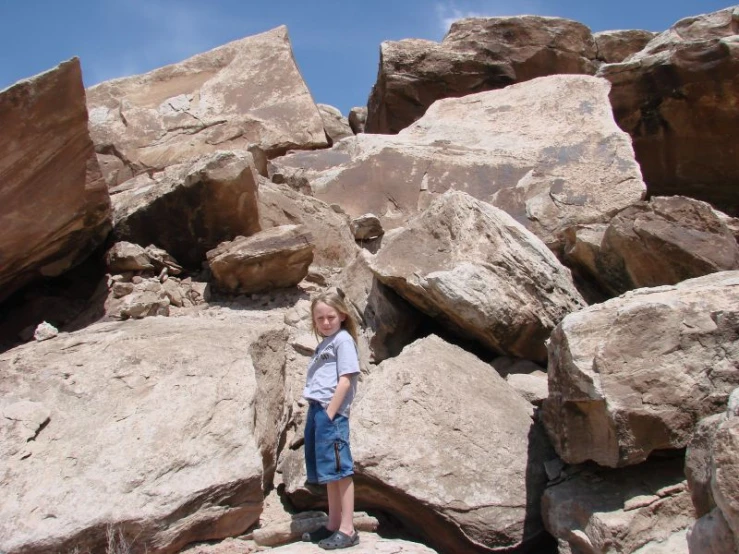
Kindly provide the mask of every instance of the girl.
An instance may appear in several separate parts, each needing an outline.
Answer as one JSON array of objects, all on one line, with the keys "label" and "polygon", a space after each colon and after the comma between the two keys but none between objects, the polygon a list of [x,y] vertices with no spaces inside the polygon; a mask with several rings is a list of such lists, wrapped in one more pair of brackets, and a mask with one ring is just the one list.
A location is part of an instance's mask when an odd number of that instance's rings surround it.
[{"label": "girl", "polygon": [[359,537],[353,525],[354,500],[353,465],[349,441],[349,410],[355,395],[359,369],[356,341],[357,336],[356,325],[341,297],[336,292],[325,292],[316,296],[311,302],[312,328],[317,337],[323,337],[309,364],[303,396],[310,402],[305,428],[305,458],[308,483],[327,484],[329,516],[327,525],[302,537],[328,550],[351,547],[359,543]]}]

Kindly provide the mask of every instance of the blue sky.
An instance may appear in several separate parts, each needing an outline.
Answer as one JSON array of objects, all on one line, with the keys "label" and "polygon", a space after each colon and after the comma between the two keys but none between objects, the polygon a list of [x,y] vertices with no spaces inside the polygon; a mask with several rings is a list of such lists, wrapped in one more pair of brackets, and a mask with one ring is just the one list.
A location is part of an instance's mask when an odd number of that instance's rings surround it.
[{"label": "blue sky", "polygon": [[733,4],[718,0],[442,0],[292,0],[288,1],[248,0],[0,0],[0,90],[20,79],[34,75],[74,56],[80,57],[86,86],[113,78],[140,73],[181,60],[233,40],[268,30],[282,24],[287,24],[298,65],[316,101],[335,105],[346,115],[352,106],[364,105],[377,73],[380,43],[384,40],[419,38],[441,40],[451,20],[461,17],[531,14],[566,17],[584,23],[594,31],[610,29],[643,29],[662,31],[681,18],[722,9]]}]

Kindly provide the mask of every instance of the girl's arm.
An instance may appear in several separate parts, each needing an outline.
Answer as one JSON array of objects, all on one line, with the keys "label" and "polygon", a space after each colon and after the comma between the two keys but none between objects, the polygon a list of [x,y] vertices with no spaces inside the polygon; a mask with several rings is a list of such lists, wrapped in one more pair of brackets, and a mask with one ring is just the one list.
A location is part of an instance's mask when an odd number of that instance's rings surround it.
[{"label": "girl's arm", "polygon": [[342,404],[347,394],[351,387],[351,374],[345,374],[340,376],[335,392],[326,410],[329,419],[333,421],[335,416]]}]

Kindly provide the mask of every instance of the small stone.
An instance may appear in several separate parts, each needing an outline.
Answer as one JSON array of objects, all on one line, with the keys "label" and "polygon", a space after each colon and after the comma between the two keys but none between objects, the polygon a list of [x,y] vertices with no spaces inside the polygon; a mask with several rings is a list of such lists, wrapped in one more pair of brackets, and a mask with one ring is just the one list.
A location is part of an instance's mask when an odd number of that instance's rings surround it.
[{"label": "small stone", "polygon": [[57,336],[59,332],[57,328],[45,321],[36,327],[35,331],[33,336],[35,340],[40,342],[43,341],[48,340]]}]

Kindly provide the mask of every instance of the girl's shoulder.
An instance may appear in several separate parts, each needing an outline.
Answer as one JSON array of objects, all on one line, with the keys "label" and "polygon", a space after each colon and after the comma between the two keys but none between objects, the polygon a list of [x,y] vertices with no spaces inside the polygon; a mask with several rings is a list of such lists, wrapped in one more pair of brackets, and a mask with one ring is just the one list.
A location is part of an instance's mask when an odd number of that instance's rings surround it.
[{"label": "girl's shoulder", "polygon": [[345,329],[342,328],[335,334],[332,342],[336,343],[340,343],[348,341],[354,343],[354,340],[350,333]]}]

